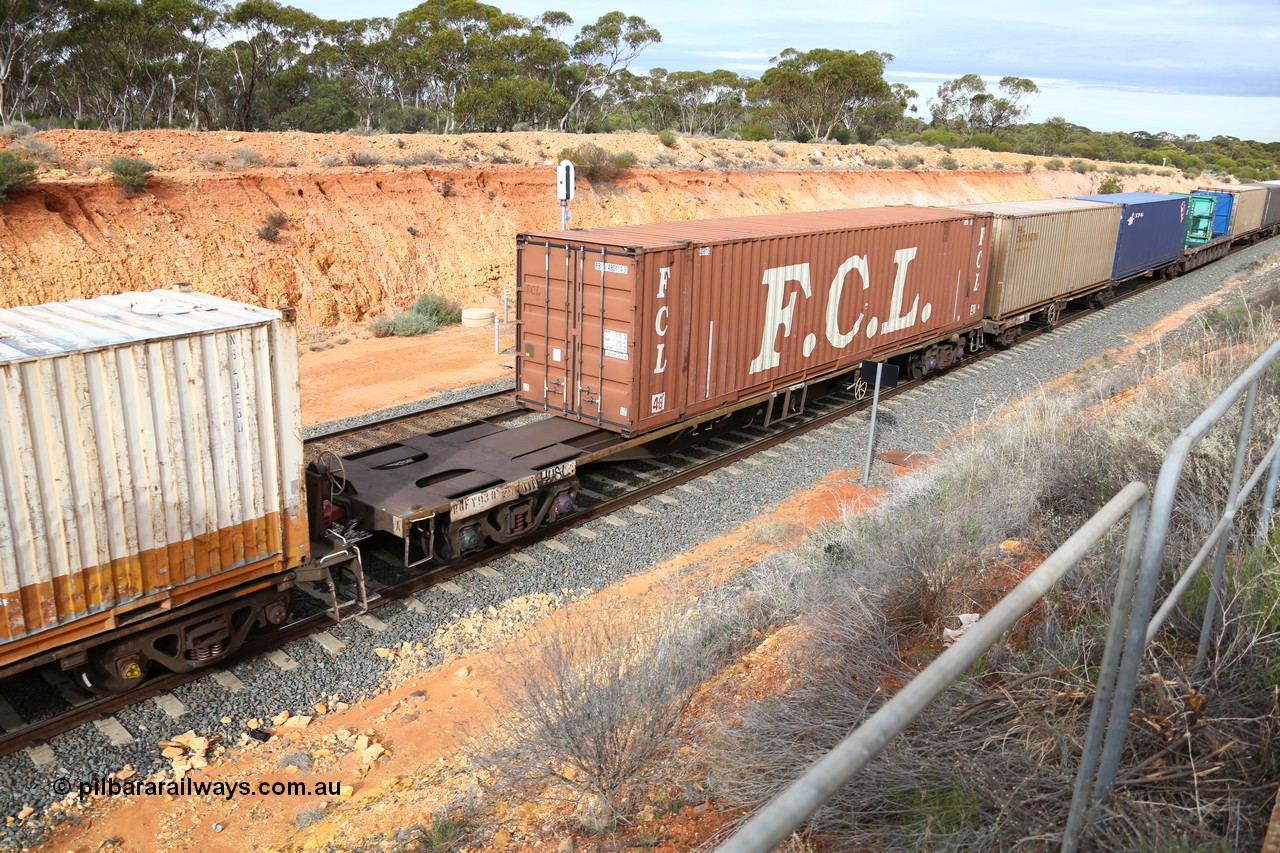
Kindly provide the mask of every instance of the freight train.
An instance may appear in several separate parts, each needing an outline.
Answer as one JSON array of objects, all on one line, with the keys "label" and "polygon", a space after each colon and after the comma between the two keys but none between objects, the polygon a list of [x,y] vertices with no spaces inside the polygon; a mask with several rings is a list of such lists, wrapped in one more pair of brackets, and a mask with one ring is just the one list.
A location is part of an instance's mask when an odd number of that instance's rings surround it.
[{"label": "freight train", "polygon": [[747,422],[768,424],[803,413],[810,399],[832,388],[866,388],[858,373],[864,361],[895,361],[914,379],[944,369],[989,346],[1011,346],[1027,328],[1055,324],[1071,301],[1108,302],[1128,280],[1180,274],[1280,230],[1280,184],[1212,186],[1182,197],[1140,193],[941,207],[885,207],[517,235],[517,402],[535,416],[512,428],[484,420],[304,465],[293,315],[178,289],[0,310],[0,676],[55,663],[95,692],[123,692],[162,672],[187,671],[218,661],[288,618],[291,593],[301,583],[318,582],[330,591],[335,619],[343,616],[342,580],[364,585],[359,541],[375,536],[405,569],[427,571],[520,537],[575,511],[579,469],[598,462],[661,454]]}]

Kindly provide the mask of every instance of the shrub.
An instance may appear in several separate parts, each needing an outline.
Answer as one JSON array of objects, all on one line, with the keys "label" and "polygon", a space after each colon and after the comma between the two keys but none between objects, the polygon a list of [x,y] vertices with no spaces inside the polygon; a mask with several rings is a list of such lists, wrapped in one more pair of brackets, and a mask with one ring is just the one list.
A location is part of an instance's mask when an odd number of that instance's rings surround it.
[{"label": "shrub", "polygon": [[237,146],[232,148],[232,153],[238,166],[246,167],[261,166],[267,165],[268,161],[262,153],[250,147],[242,146]]},{"label": "shrub", "polygon": [[742,127],[739,132],[741,139],[745,141],[766,141],[774,138],[774,134],[771,128],[765,125],[759,124],[749,124]]},{"label": "shrub", "polygon": [[[411,166],[442,163],[444,159],[440,153],[434,149],[426,148],[406,157],[393,159],[391,162],[396,165],[405,166]],[[519,158],[511,158],[505,162],[519,162]],[[498,160],[495,156],[495,162]]]},{"label": "shrub", "polygon": [[896,159],[897,165],[901,168],[909,170],[913,170],[924,163],[924,157],[914,154],[901,154]]},{"label": "shrub", "polygon": [[370,166],[385,164],[385,158],[381,155],[375,152],[369,151],[354,151],[349,154],[348,159],[351,165],[360,166]]},{"label": "shrub", "polygon": [[1123,182],[1117,177],[1112,176],[1106,178],[1100,182],[1096,190],[1097,194],[1110,194],[1123,192]]},{"label": "shrub", "polygon": [[323,167],[336,167],[342,165],[343,160],[340,154],[336,153],[331,153],[323,156],[320,160],[320,165]]},{"label": "shrub", "polygon": [[10,151],[0,151],[0,204],[4,204],[12,191],[31,185],[35,180],[35,164],[26,158],[21,157]]},{"label": "shrub", "polygon": [[787,155],[788,151],[786,147],[781,145],[771,145],[770,149],[772,153],[780,157]]},{"label": "shrub", "polygon": [[1028,160],[1023,162],[1023,168],[1024,172],[1030,172],[1034,171],[1036,167],[1036,163],[1032,160]]},{"label": "shrub", "polygon": [[627,150],[619,153],[614,156],[615,165],[622,169],[628,169],[634,166],[638,163],[638,156],[633,152]]},{"label": "shrub", "polygon": [[887,137],[882,137],[875,141],[874,145],[880,147],[891,147],[896,146],[897,143],[892,139]]},{"label": "shrub", "polygon": [[266,224],[274,228],[278,229],[282,228],[286,225],[288,220],[286,215],[280,211],[275,211],[266,215]]},{"label": "shrub", "polygon": [[1076,159],[1071,161],[1070,166],[1072,171],[1081,174],[1096,171],[1097,168],[1095,164]]},{"label": "shrub", "polygon": [[895,165],[895,161],[891,158],[877,158],[872,161],[872,164],[879,169],[892,169]]},{"label": "shrub", "polygon": [[49,163],[57,162],[57,150],[53,145],[37,138],[33,133],[14,139],[14,146],[19,152],[24,153],[38,161]]},{"label": "shrub", "polygon": [[409,312],[432,319],[440,326],[455,324],[461,322],[461,308],[456,302],[431,294],[423,294],[408,308]]},{"label": "shrub", "polygon": [[992,164],[992,169],[1002,171],[1005,169],[1005,165],[1001,161],[997,161]]},{"label": "shrub", "polygon": [[677,618],[664,622],[661,615],[626,620],[626,628],[614,621],[580,617],[570,612],[554,631],[536,632],[504,649],[494,678],[510,711],[500,715],[499,734],[481,763],[497,770],[496,785],[532,794],[546,780],[555,780],[586,796],[597,798],[602,823],[609,824],[627,811],[631,787],[678,748],[681,717],[702,681],[712,670],[716,650],[707,648],[710,632]]},{"label": "shrub", "polygon": [[230,160],[228,155],[218,152],[214,152],[210,150],[206,150],[194,158],[196,162],[208,169],[219,169],[227,166]]},{"label": "shrub", "polygon": [[578,171],[588,180],[608,180],[621,176],[634,162],[634,155],[629,152],[624,152],[616,156],[612,155],[605,149],[592,143],[585,143],[575,148],[561,150],[558,160],[567,159],[574,164]]},{"label": "shrub", "polygon": [[270,242],[274,242],[279,235],[279,229],[269,224],[267,224],[257,229],[256,234],[261,239]]},{"label": "shrub", "polygon": [[112,156],[108,162],[106,168],[111,173],[113,181],[122,191],[126,198],[147,185],[151,172],[155,170],[155,166],[142,158],[122,155]]},{"label": "shrub", "polygon": [[380,315],[369,323],[369,330],[374,338],[382,338],[396,335],[394,319],[385,315]]},{"label": "shrub", "polygon": [[661,166],[673,166],[677,163],[677,159],[674,155],[664,153],[655,156],[650,162],[651,165],[656,167]]},{"label": "shrub", "polygon": [[35,130],[32,126],[24,122],[14,122],[9,124],[0,125],[0,135],[10,139],[19,139],[34,134]]},{"label": "shrub", "polygon": [[669,129],[664,129],[658,133],[659,141],[665,146],[669,148],[675,147],[678,140],[678,138],[674,131]]},{"label": "shrub", "polygon": [[1062,160],[1054,158],[1049,160],[1044,163],[1044,169],[1051,171],[1057,171],[1063,169],[1065,165]]},{"label": "shrub", "polygon": [[943,169],[952,170],[958,169],[960,165],[952,156],[944,156],[938,160],[937,165]]},{"label": "shrub", "polygon": [[394,335],[403,337],[414,336],[430,333],[438,329],[440,324],[430,317],[410,311],[396,313],[393,319]]}]

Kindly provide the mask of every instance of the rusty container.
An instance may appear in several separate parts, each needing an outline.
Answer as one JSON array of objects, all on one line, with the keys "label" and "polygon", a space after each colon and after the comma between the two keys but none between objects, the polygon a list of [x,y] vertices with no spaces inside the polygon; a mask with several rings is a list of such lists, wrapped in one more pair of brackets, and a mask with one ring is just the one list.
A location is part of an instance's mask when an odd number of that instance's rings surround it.
[{"label": "rusty container", "polygon": [[1233,212],[1229,235],[1234,239],[1253,233],[1262,227],[1264,214],[1266,210],[1268,192],[1266,187],[1255,185],[1231,185],[1225,184],[1204,186],[1197,189],[1231,194],[1234,198]]},{"label": "rusty container", "polygon": [[990,276],[984,313],[988,333],[1002,331],[1005,326],[1026,322],[1034,312],[1057,301],[1073,298],[1110,285],[1122,210],[1115,205],[1071,199],[1050,199],[1025,201],[978,203],[951,207],[956,210],[993,215],[989,262]]},{"label": "rusty container", "polygon": [[518,399],[526,408],[552,412],[630,436],[752,404],[754,400],[871,359],[882,359],[979,328],[986,287],[984,260],[991,222],[988,214],[929,208],[895,207],[774,215],[518,235]]},{"label": "rusty container", "polygon": [[302,496],[302,461],[296,332],[292,315],[206,295],[176,290],[126,294],[0,311],[0,668],[38,653],[127,625],[140,614],[164,613],[214,594],[261,588],[301,562],[308,546]]}]

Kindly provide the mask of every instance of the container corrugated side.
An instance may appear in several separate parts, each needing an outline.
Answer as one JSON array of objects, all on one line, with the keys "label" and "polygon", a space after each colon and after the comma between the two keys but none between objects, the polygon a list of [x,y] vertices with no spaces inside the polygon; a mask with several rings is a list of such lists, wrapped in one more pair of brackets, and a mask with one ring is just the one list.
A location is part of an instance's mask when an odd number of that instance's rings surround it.
[{"label": "container corrugated side", "polygon": [[1122,214],[1112,276],[1118,282],[1161,268],[1181,259],[1186,223],[1188,202],[1183,198],[1146,192],[1121,193],[1079,196],[1081,200],[1109,203],[1121,206]]},{"label": "container corrugated side", "polygon": [[1267,200],[1267,190],[1263,187],[1240,185],[1210,185],[1199,189],[1232,194],[1234,198],[1230,236],[1234,238],[1249,234],[1261,228]]},{"label": "container corrugated side", "polygon": [[1098,289],[1110,282],[1116,242],[1120,224],[1120,210],[1116,206],[1070,199],[1050,199],[1029,201],[979,203],[952,207],[957,210],[987,212],[994,215],[988,290],[984,316],[993,321],[1002,321],[1051,302]]},{"label": "container corrugated side", "polygon": [[1265,228],[1280,223],[1280,181],[1265,181],[1248,184],[1244,186],[1261,187],[1267,190],[1267,196],[1261,226]]},{"label": "container corrugated side", "polygon": [[156,291],[0,311],[0,642],[0,664],[17,654],[15,639],[37,634],[75,640],[77,625],[113,626],[116,613],[145,605],[164,609],[297,565],[308,547],[301,489],[302,458],[295,327],[291,315],[200,294]]},{"label": "container corrugated side", "polygon": [[708,413],[871,358],[882,358],[929,340],[979,326],[987,279],[982,260],[990,234],[990,216],[949,210],[899,207],[668,223],[586,231],[519,235],[520,348],[517,367],[518,397],[527,407],[546,410],[628,434],[638,434]]}]

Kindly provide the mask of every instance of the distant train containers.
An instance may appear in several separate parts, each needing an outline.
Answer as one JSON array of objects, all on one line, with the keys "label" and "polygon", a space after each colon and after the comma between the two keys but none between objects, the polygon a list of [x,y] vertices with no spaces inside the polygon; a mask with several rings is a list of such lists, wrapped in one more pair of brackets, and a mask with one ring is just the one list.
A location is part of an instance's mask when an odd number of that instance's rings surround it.
[{"label": "distant train containers", "polygon": [[[286,580],[305,555],[308,539],[302,499],[300,418],[295,333],[291,315],[197,293],[157,291],[0,310],[0,671],[37,662],[51,650],[118,637],[123,649],[91,681],[118,687],[142,676],[150,660],[163,660],[169,669],[192,669],[209,650],[232,648],[254,627],[287,614]],[[183,608],[220,602],[226,606],[214,616],[196,614],[182,622]],[[177,618],[164,634],[147,634],[150,624]]]},{"label": "distant train containers", "polygon": [[1252,187],[1264,187],[1268,193],[1262,220],[1262,227],[1266,228],[1280,224],[1280,181],[1266,181],[1257,183],[1242,185]]},{"label": "distant train containers", "polygon": [[1146,192],[1129,192],[1076,197],[1081,200],[1119,205],[1122,211],[1111,276],[1117,282],[1148,273],[1162,271],[1181,261],[1188,206],[1186,198]]},{"label": "distant train containers", "polygon": [[1264,214],[1266,210],[1268,192],[1265,187],[1254,185],[1211,185],[1198,188],[1197,192],[1207,190],[1232,195],[1231,225],[1228,234],[1234,239],[1257,231],[1262,227]]},{"label": "distant train containers", "polygon": [[736,407],[860,362],[928,347],[928,367],[948,365],[973,345],[964,334],[978,335],[986,291],[991,218],[988,214],[944,209],[893,207],[775,215],[517,235],[519,310],[517,396],[521,404],[631,435]]},{"label": "distant train containers", "polygon": [[989,266],[990,278],[984,314],[984,330],[990,334],[1002,334],[1040,315],[1060,310],[1062,300],[1077,297],[1109,286],[1121,212],[1115,205],[1067,199],[1049,199],[1008,202],[991,202],[954,206],[955,210],[990,214],[994,216]]}]

